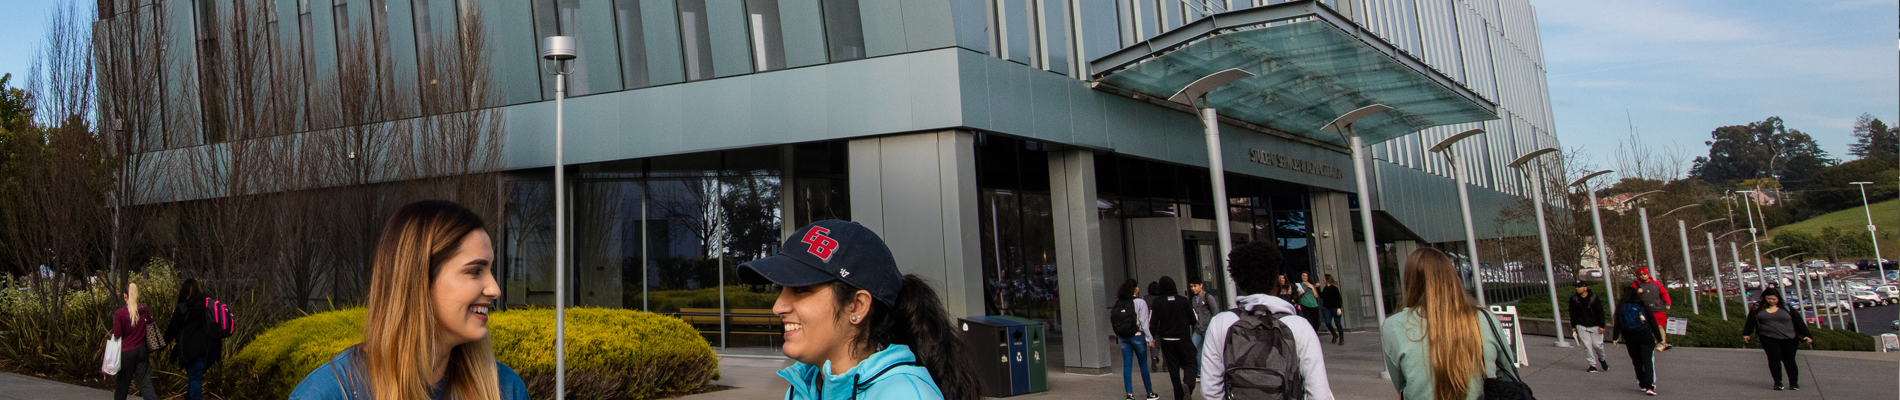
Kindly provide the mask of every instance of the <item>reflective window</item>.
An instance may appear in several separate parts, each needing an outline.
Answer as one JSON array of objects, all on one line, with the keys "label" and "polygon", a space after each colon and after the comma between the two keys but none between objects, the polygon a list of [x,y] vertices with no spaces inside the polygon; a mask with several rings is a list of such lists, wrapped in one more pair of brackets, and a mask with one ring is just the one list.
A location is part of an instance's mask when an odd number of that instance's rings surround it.
[{"label": "reflective window", "polygon": [[836,62],[858,59],[866,57],[865,43],[858,0],[822,0],[826,37],[831,61]]},{"label": "reflective window", "polygon": [[1121,12],[1126,2],[1091,1],[1079,2],[1079,17],[1078,21],[1083,60],[1078,60],[1082,67],[1083,76],[1091,72],[1086,69],[1087,61],[1103,57],[1121,48],[1122,38]]},{"label": "reflective window", "polygon": [[985,313],[992,315],[1009,315],[1042,321],[1059,331],[1057,268],[1055,256],[1054,227],[1049,183],[1048,156],[1037,143],[992,135],[979,139],[976,152],[979,226],[983,268]]},{"label": "reflective window", "polygon": [[1046,54],[1045,69],[1068,75],[1073,74],[1070,62],[1071,25],[1069,21],[1070,15],[1068,1],[1044,1],[1041,16],[1043,21],[1041,25],[1042,37],[1038,42],[1046,47],[1044,54]]},{"label": "reflective window", "polygon": [[680,39],[684,50],[684,63],[686,71],[686,79],[690,81],[706,79],[713,77],[712,49],[705,0],[679,0],[678,5]]},{"label": "reflective window", "polygon": [[777,2],[780,15],[780,28],[783,38],[784,66],[789,67],[796,67],[820,64],[827,61],[824,13],[819,0],[785,0]]},{"label": "reflective window", "polygon": [[[580,21],[577,17],[579,6],[578,0],[538,0],[533,3],[537,51],[536,56],[538,60],[542,38],[553,36],[567,36],[573,38],[575,50],[583,47],[582,40],[587,39],[580,36]],[[571,72],[565,80],[569,93],[591,93],[586,63],[570,62]],[[544,99],[553,99],[555,87],[554,76],[547,74],[541,74]]]},{"label": "reflective window", "polygon": [[624,88],[641,88],[649,85],[645,37],[640,6],[638,0],[614,0],[613,9],[620,56],[620,65],[623,77]]},{"label": "reflective window", "polygon": [[750,38],[755,71],[766,71],[786,68],[785,49],[785,39],[781,25],[781,16],[778,0],[746,0],[746,23],[751,34]]},{"label": "reflective window", "polygon": [[755,72],[752,47],[752,37],[749,33],[749,16],[746,10],[746,4],[740,0],[714,0],[706,2],[707,40],[712,50],[714,77],[723,77]]},{"label": "reflective window", "polygon": [[1026,0],[1002,0],[997,10],[1000,40],[1003,45],[1002,57],[1011,61],[1036,67],[1037,42],[1037,35],[1031,24],[1036,19],[1032,1]]}]

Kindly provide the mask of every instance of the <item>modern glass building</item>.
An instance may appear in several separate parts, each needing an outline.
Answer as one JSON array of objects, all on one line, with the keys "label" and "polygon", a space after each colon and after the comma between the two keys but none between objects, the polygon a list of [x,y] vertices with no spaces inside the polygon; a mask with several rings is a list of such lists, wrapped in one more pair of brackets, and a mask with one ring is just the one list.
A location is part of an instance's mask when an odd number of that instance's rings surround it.
[{"label": "modern glass building", "polygon": [[[499,110],[506,143],[497,246],[505,305],[552,305],[556,285],[568,285],[569,304],[646,310],[680,316],[728,351],[773,347],[780,334],[770,310],[777,289],[737,283],[735,265],[768,255],[796,227],[828,217],[858,221],[879,232],[893,247],[902,269],[936,283],[947,306],[958,316],[1004,314],[1045,321],[1068,372],[1106,373],[1111,363],[1110,350],[1105,312],[1121,280],[1199,279],[1223,293],[1214,213],[1229,212],[1235,242],[1272,241],[1286,252],[1286,269],[1339,276],[1347,298],[1347,327],[1368,326],[1376,315],[1356,207],[1373,207],[1385,276],[1397,277],[1397,262],[1413,247],[1435,245],[1462,253],[1464,236],[1450,163],[1426,148],[1452,134],[1480,127],[1488,133],[1459,143],[1455,151],[1469,168],[1474,211],[1487,216],[1529,194],[1525,177],[1503,164],[1534,149],[1556,146],[1535,13],[1527,0],[217,0],[101,0],[100,24],[146,24],[123,17],[144,6],[170,10],[172,47],[217,40],[201,28],[247,3],[264,10],[263,36],[292,56],[269,60],[300,82],[298,131],[343,129],[302,120],[360,81],[425,95],[387,96],[388,121],[431,115],[461,93],[428,95],[441,78],[430,65],[461,48],[442,40],[480,25],[488,81],[457,90],[478,92],[475,108]],[[1193,108],[1166,98],[1203,75],[1230,67],[1256,74],[1207,95],[1206,104],[1220,109],[1227,199],[1213,199],[1201,124]],[[554,79],[538,66],[538,37],[574,36],[579,50],[565,103],[567,188],[553,186]],[[1354,125],[1371,152],[1372,202],[1357,201],[1348,142],[1321,127],[1336,116],[1373,103],[1395,108]],[[174,152],[251,139],[207,125],[146,146],[149,152]],[[552,190],[570,192],[569,248],[553,247]],[[169,69],[190,71],[214,52],[183,52]],[[1500,237],[1496,220],[1478,217],[1481,238]],[[164,107],[201,107],[212,95],[197,95]],[[338,67],[353,57],[370,59],[367,69]],[[553,265],[556,251],[568,252],[569,265]],[[566,268],[569,282],[554,282],[555,268]]]}]

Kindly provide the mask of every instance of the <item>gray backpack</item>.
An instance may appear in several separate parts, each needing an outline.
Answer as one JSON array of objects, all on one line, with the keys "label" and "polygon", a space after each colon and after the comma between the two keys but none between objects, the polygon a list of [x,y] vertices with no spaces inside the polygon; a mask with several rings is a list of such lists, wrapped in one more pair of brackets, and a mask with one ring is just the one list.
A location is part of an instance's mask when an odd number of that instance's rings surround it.
[{"label": "gray backpack", "polygon": [[1223,387],[1228,399],[1304,399],[1306,395],[1299,369],[1299,360],[1292,330],[1279,319],[1291,314],[1270,312],[1265,305],[1255,305],[1248,309],[1235,308],[1230,310],[1240,318],[1228,330],[1223,357],[1224,373]]}]

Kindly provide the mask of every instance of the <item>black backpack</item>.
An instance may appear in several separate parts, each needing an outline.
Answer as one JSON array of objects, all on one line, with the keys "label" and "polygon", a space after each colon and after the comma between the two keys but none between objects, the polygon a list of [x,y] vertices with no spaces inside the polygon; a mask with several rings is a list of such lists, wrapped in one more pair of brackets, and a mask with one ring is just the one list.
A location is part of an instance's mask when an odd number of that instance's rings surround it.
[{"label": "black backpack", "polygon": [[1138,316],[1133,301],[1129,299],[1121,299],[1114,306],[1110,308],[1110,323],[1114,333],[1119,337],[1126,338],[1134,337],[1139,333]]},{"label": "black backpack", "polygon": [[208,337],[214,339],[224,339],[233,335],[235,328],[235,324],[227,304],[207,297],[204,301],[204,310],[203,333]]},{"label": "black backpack", "polygon": [[1299,371],[1299,359],[1293,333],[1280,319],[1291,314],[1270,312],[1265,305],[1255,305],[1246,309],[1236,308],[1229,310],[1240,318],[1228,329],[1223,357],[1224,373],[1223,389],[1229,399],[1305,399],[1303,378]]}]

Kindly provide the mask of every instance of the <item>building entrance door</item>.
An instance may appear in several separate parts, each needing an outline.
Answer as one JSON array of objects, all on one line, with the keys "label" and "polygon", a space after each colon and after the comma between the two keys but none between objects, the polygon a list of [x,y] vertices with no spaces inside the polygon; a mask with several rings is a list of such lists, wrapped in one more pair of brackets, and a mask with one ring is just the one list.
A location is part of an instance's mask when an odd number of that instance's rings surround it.
[{"label": "building entrance door", "polygon": [[[1218,298],[1224,298],[1228,289],[1225,285],[1224,272],[1221,266],[1221,256],[1216,233],[1199,231],[1182,231],[1182,246],[1184,258],[1182,276],[1191,278],[1181,283],[1184,289],[1187,282],[1192,282],[1196,278],[1205,284],[1204,290]],[[1234,244],[1245,243],[1244,235],[1235,235]]]}]

